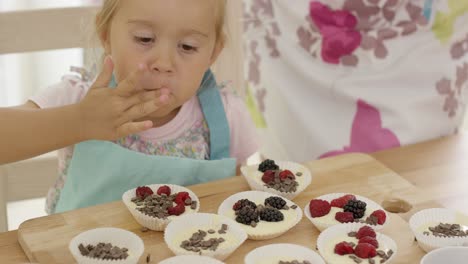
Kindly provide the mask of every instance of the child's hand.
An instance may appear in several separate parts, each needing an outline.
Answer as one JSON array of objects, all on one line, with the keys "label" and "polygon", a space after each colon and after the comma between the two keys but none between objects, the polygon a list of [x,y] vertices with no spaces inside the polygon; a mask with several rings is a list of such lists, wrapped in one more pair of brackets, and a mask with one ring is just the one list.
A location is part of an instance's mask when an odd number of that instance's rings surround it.
[{"label": "child's hand", "polygon": [[113,63],[108,56],[105,60],[103,69],[83,100],[79,104],[80,119],[82,130],[82,138],[91,139],[114,140],[122,137],[149,129],[153,125],[151,121],[133,122],[133,120],[143,117],[155,111],[167,102],[168,98],[167,91],[148,91],[144,90],[139,87],[140,80],[145,70],[144,67],[139,67],[139,69],[132,73],[114,89],[107,88],[111,80],[113,71]]}]

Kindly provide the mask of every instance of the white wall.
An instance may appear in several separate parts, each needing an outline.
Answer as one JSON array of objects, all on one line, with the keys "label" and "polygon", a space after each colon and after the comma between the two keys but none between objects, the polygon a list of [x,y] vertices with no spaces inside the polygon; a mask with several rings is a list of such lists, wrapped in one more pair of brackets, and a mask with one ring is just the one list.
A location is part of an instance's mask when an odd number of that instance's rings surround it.
[{"label": "white wall", "polygon": [[[61,77],[68,72],[71,65],[78,66],[83,66],[83,53],[82,49],[68,49],[61,50],[19,54],[10,54],[0,56],[0,106],[11,106],[24,103],[29,97],[50,85],[59,81]],[[0,0],[0,12],[29,9],[48,8],[80,5],[86,2],[91,2],[88,0]]]}]

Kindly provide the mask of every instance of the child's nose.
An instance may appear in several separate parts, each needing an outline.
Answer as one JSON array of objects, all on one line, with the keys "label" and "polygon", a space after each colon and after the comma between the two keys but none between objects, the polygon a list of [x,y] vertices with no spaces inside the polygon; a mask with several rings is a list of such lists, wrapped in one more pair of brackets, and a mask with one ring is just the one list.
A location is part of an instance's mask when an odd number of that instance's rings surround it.
[{"label": "child's nose", "polygon": [[165,47],[160,46],[156,48],[155,49],[154,56],[150,67],[152,71],[160,73],[171,73],[173,72],[174,64],[174,58],[173,51],[171,51],[169,47],[165,48]]}]

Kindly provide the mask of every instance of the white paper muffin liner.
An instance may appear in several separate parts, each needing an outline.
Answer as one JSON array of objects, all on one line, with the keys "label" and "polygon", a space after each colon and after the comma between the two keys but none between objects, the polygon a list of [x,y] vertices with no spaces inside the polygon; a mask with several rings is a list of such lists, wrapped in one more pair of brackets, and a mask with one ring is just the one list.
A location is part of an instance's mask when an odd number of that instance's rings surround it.
[{"label": "white paper muffin liner", "polygon": [[[389,213],[383,209],[380,205],[373,201],[365,197],[358,195],[350,193],[331,193],[323,195],[313,199],[325,200],[331,203],[332,200],[339,198],[345,195],[351,194],[355,196],[359,200],[363,201],[367,204],[366,213],[371,207],[370,213],[376,210],[383,210],[387,216],[384,225],[370,225],[373,229],[377,230],[381,230],[388,224],[389,220]],[[334,221],[330,222],[324,222],[321,218],[323,217],[312,217],[310,213],[309,206],[310,200],[305,206],[303,210],[307,218],[321,231],[322,231],[330,227],[341,223],[335,220],[334,215],[333,218]]]},{"label": "white paper muffin liner", "polygon": [[[144,251],[144,244],[141,238],[129,231],[117,228],[112,228],[99,228],[86,231],[79,234],[72,239],[69,244],[69,249],[77,262],[81,264],[126,264],[137,263]],[[87,257],[82,255],[78,247],[82,243],[85,247],[90,244],[95,246],[99,243],[110,243],[114,246],[128,249],[128,257],[124,260],[101,260],[94,258]]]},{"label": "white paper muffin liner", "polygon": [[434,208],[432,209],[427,209],[420,211],[412,216],[410,219],[409,224],[417,240],[419,245],[424,251],[429,252],[437,248],[449,246],[462,246],[466,243],[468,243],[468,236],[464,237],[436,237],[431,234],[429,235],[423,235],[424,230],[420,230],[421,226],[433,223],[435,226],[441,223],[459,224],[467,226],[468,224],[467,222],[461,222],[461,219],[457,221],[457,213],[451,210],[443,208]]},{"label": "white paper muffin liner", "polygon": [[302,176],[296,176],[296,180],[300,179],[302,181],[298,186],[296,191],[291,193],[281,192],[277,190],[272,188],[268,188],[261,180],[261,174],[258,182],[254,179],[256,178],[255,173],[257,172],[262,173],[258,171],[258,164],[254,165],[246,166],[241,166],[241,173],[248,183],[251,189],[261,191],[268,192],[277,195],[281,196],[290,200],[292,200],[309,186],[312,180],[312,176],[310,170],[301,164],[287,161],[275,161],[281,170],[289,170],[295,174],[298,172],[302,172]]},{"label": "white paper muffin liner", "polygon": [[[256,233],[258,232],[252,232],[254,229],[249,226],[243,224],[239,224],[247,233],[249,239],[256,240],[264,240],[274,238],[280,236],[299,223],[302,218],[302,211],[300,207],[295,208],[297,209],[292,209],[291,206],[296,204],[286,198],[266,192],[256,191],[246,191],[232,195],[222,202],[218,209],[218,214],[233,218],[234,212],[232,208],[235,203],[239,200],[244,199],[248,199],[258,204],[264,204],[264,200],[269,197],[279,197],[283,198],[286,202],[287,206],[289,206],[289,210],[294,210],[295,214],[295,219],[292,220],[289,225],[282,225],[283,221],[274,223],[275,222],[270,222],[260,221],[255,229],[263,224],[274,225],[271,229],[264,232]],[[284,213],[284,209],[280,211]]]},{"label": "white paper muffin liner", "polygon": [[274,258],[279,257],[273,260],[277,263],[282,260],[285,261],[285,258],[291,258],[300,261],[300,262],[306,260],[314,264],[325,264],[325,263],[321,256],[311,249],[307,248],[303,246],[292,244],[280,243],[282,244],[272,244],[260,247],[248,253],[245,258],[244,261],[245,264],[257,264],[261,261],[269,260],[269,258]]},{"label": "white paper muffin liner", "polygon": [[[241,228],[239,224],[233,220],[225,216],[215,214],[203,213],[197,213],[179,217],[172,221],[167,227],[164,234],[165,241],[170,250],[176,255],[198,255],[198,253],[186,250],[180,247],[180,244],[175,244],[170,242],[175,240],[176,236],[180,235],[181,231],[189,229],[202,230],[206,231],[209,229],[219,230],[223,224],[229,225],[228,226],[227,234],[232,235],[235,239],[235,241],[230,241],[229,247],[225,247],[223,244],[229,242],[226,240],[216,251],[206,250],[202,251],[202,255],[222,260],[226,259],[231,254],[247,239],[247,234],[243,228]],[[187,234],[186,241],[190,238],[192,234]],[[221,237],[224,235],[216,235]]]},{"label": "white paper muffin liner", "polygon": [[[162,219],[155,217],[150,216],[136,210],[136,205],[132,202],[132,198],[136,197],[136,188],[129,190],[123,194],[122,199],[124,203],[137,222],[144,227],[156,231],[163,231],[165,228],[172,220],[177,218],[179,216],[170,216],[166,219]],[[197,208],[193,211],[186,211],[191,206],[186,206],[186,210],[181,216],[188,214],[195,213],[199,211],[200,206],[200,202],[198,197],[189,189],[182,186],[177,185],[165,184],[154,184],[152,185],[148,185],[153,191],[156,195],[158,188],[165,185],[170,187],[172,194],[180,192],[188,192],[192,201],[197,201]]]},{"label": "white paper muffin liner", "polygon": [[454,263],[465,263],[468,258],[468,247],[464,246],[463,247],[457,246],[449,246],[447,247],[439,248],[432,251],[424,256],[421,260],[420,264],[436,264],[445,263],[449,264]]},{"label": "white paper muffin liner", "polygon": [[183,255],[179,256],[176,256],[159,262],[159,264],[224,264],[224,262],[222,262],[216,259],[205,256],[191,255]]},{"label": "white paper muffin liner", "polygon": [[[369,226],[375,230],[372,226],[364,224],[358,223],[343,223],[345,224],[336,225],[328,228],[319,234],[317,241],[317,247],[320,253],[327,263],[333,263],[327,260],[327,256],[326,252],[328,243],[332,243],[332,241],[341,236],[347,237],[349,232],[357,232],[361,227],[365,226]],[[393,252],[392,256],[385,262],[387,264],[392,262],[397,254],[397,245],[393,239],[383,234],[376,232],[376,238],[379,243],[379,246],[386,245],[386,250],[392,250]],[[346,255],[342,257],[348,258]],[[331,254],[334,254],[333,250]],[[332,248],[334,249],[335,244]]]}]

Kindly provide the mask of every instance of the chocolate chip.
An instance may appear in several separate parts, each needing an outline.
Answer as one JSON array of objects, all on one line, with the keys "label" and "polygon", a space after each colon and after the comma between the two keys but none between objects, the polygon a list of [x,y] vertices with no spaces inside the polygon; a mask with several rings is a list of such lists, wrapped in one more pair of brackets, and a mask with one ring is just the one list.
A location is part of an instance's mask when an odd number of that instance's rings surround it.
[{"label": "chocolate chip", "polygon": [[150,230],[146,227],[143,227],[139,230],[142,232],[147,232]]},{"label": "chocolate chip", "polygon": [[79,248],[80,252],[83,256],[86,256],[92,258],[96,258],[104,260],[113,260],[126,259],[128,256],[128,249],[126,248],[120,248],[109,243],[99,243],[95,246],[91,245],[89,245],[85,247],[81,243],[78,248]]},{"label": "chocolate chip", "polygon": [[[213,229],[209,229],[208,231],[200,230],[192,234],[192,236],[187,240],[182,241],[180,247],[188,251],[191,251],[197,253],[201,253],[201,250],[208,250],[215,251],[221,243],[225,242],[225,239],[221,237],[219,238],[215,238],[205,239],[208,233],[210,234],[214,234],[217,232]],[[227,225],[223,224],[218,232],[225,234],[228,227]]]},{"label": "chocolate chip", "polygon": [[[427,228],[429,229],[429,230],[432,234],[433,235],[437,237],[463,237],[467,236],[466,232],[462,230],[462,226],[458,225],[460,224],[439,223],[439,225]],[[423,234],[429,233],[427,234],[430,235],[430,233],[426,231]]]},{"label": "chocolate chip", "polygon": [[357,233],[358,232],[349,232],[348,235],[350,237],[356,237]]},{"label": "chocolate chip", "polygon": [[349,255],[349,259],[350,258],[356,263],[361,263],[362,261],[363,260],[354,255]]},{"label": "chocolate chip", "polygon": [[272,188],[281,192],[287,193],[291,193],[297,191],[297,186],[298,188],[299,184],[296,180],[289,177],[283,180],[281,180],[279,175],[281,171],[277,170],[275,170],[274,178],[275,179],[264,185],[267,186],[265,187]]},{"label": "chocolate chip", "polygon": [[291,209],[296,209],[297,207],[297,205],[293,205],[292,204]]},{"label": "chocolate chip", "polygon": [[293,260],[291,261],[279,261],[278,264],[310,264],[312,263],[306,260],[302,261],[297,260]]},{"label": "chocolate chip", "polygon": [[146,258],[146,263],[150,263],[151,261],[151,256],[149,253]]},{"label": "chocolate chip", "polygon": [[304,174],[302,172],[298,172],[297,171],[296,176],[300,177]]},{"label": "chocolate chip", "polygon": [[85,256],[87,256],[89,254],[89,250],[80,243],[79,247],[78,247],[80,251],[81,254]]}]

